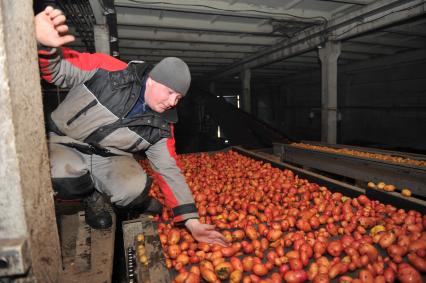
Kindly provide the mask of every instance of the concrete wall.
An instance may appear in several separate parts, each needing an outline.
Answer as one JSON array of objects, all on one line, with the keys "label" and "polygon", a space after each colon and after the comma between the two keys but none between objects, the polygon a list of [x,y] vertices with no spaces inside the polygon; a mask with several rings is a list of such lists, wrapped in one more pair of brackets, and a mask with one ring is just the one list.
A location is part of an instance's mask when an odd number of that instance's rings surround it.
[{"label": "concrete wall", "polygon": [[283,97],[283,104],[278,104],[274,106],[280,109],[275,110],[281,112],[281,117],[284,119],[280,121],[281,126],[285,132],[290,138],[297,139],[320,140],[321,136],[321,114],[320,110],[321,100],[320,72],[316,72],[309,75],[309,76],[299,80],[294,80],[281,86],[281,94]]},{"label": "concrete wall", "polygon": [[[426,59],[422,52],[411,52],[413,53],[402,54],[383,59],[372,60],[343,68],[339,69],[338,84],[338,102],[341,119],[338,123],[338,143],[373,145],[403,149],[426,150]],[[295,139],[320,140],[320,71],[296,77],[288,78],[281,88],[282,101],[276,104],[275,112],[278,113],[276,125],[279,126]]]},{"label": "concrete wall", "polygon": [[0,156],[0,241],[9,238],[23,237],[29,244],[30,250],[29,261],[31,282],[57,282],[58,275],[61,270],[61,263],[58,234],[54,210],[53,196],[50,179],[47,149],[44,126],[40,82],[34,33],[34,19],[32,1],[16,0],[16,1],[0,1]]},{"label": "concrete wall", "polygon": [[358,72],[344,72],[341,77],[339,96],[342,119],[340,127],[340,133],[341,143],[355,143],[378,144],[399,148],[410,148],[422,150],[426,150],[426,59],[414,62],[400,63],[380,69],[365,70]]}]

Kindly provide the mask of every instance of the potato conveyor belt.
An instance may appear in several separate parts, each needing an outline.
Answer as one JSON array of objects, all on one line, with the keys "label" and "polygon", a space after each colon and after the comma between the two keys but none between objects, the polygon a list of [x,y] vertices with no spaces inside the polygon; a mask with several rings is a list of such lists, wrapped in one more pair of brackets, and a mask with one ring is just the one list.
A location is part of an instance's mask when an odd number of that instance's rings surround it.
[{"label": "potato conveyor belt", "polygon": [[[274,146],[274,154],[279,155],[282,161],[288,163],[298,165],[306,168],[310,168],[366,182],[383,182],[394,185],[399,189],[406,188],[410,189],[413,194],[424,197],[426,196],[426,167],[412,165],[356,156],[336,153],[299,147],[291,144],[286,144],[276,143]],[[426,156],[417,154],[412,154],[366,148],[341,145],[333,145],[311,142],[302,142],[305,144],[317,146],[325,146],[331,148],[340,149],[345,148],[352,150],[400,157],[414,159],[421,161],[426,161]]]}]

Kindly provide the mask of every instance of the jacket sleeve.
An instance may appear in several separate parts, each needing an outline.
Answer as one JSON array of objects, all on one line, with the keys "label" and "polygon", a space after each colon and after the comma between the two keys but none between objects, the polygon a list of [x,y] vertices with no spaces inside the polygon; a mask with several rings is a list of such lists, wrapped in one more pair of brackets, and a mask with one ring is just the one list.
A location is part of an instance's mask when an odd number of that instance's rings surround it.
[{"label": "jacket sleeve", "polygon": [[171,137],[162,139],[158,142],[150,147],[145,153],[150,161],[151,165],[154,170],[161,189],[165,197],[166,205],[171,208],[173,213],[175,222],[181,222],[193,218],[199,218],[199,216],[190,190],[179,167],[175,150],[175,142],[173,136]]},{"label": "jacket sleeve", "polygon": [[39,64],[42,77],[48,82],[52,83],[61,88],[70,88],[83,83],[91,78],[95,74],[97,70],[102,69],[109,71],[115,71],[125,69],[127,64],[115,58],[103,53],[82,53],[65,47],[57,48],[39,47],[38,51],[39,59]]}]

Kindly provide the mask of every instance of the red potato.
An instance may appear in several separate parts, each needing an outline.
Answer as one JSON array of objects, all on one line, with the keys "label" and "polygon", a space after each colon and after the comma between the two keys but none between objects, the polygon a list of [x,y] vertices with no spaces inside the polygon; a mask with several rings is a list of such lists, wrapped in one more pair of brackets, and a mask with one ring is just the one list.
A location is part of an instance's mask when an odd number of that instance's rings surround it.
[{"label": "red potato", "polygon": [[397,245],[392,245],[387,248],[387,251],[390,257],[392,257],[394,261],[398,263],[402,261],[402,257],[406,254],[407,250],[406,247],[404,247]]},{"label": "red potato", "polygon": [[299,259],[298,259],[293,258],[289,260],[290,269],[293,270],[301,270],[303,269],[303,265],[301,260]]},{"label": "red potato", "polygon": [[243,238],[244,240],[245,234],[243,230],[236,230],[232,232],[232,237],[234,241],[241,241]]},{"label": "red potato", "polygon": [[425,250],[426,248],[426,240],[419,239],[419,240],[414,241],[410,243],[408,247],[408,251],[413,252],[415,252],[419,250]]},{"label": "red potato", "polygon": [[330,281],[330,280],[327,274],[319,274],[313,279],[313,283],[329,283]]},{"label": "red potato", "polygon": [[170,258],[175,259],[180,255],[181,251],[179,245],[173,244],[175,245],[170,245],[168,248],[168,254]]},{"label": "red potato", "polygon": [[257,263],[253,265],[252,269],[253,273],[259,276],[263,276],[267,274],[268,273],[268,269],[266,268],[264,264],[260,263]]},{"label": "red potato", "polygon": [[185,283],[185,281],[188,277],[189,276],[189,272],[184,272],[180,273],[175,277],[173,282],[176,283]]},{"label": "red potato", "polygon": [[328,273],[329,278],[332,279],[336,278],[338,274],[339,275],[342,272],[343,268],[344,268],[342,263],[336,263],[329,268]]},{"label": "red potato", "polygon": [[252,243],[250,243],[243,241],[241,245],[242,245],[244,253],[249,254],[251,254],[254,250],[255,249]]},{"label": "red potato", "polygon": [[243,272],[240,270],[234,270],[230,275],[230,281],[228,282],[233,283],[240,283],[242,281],[243,277]]},{"label": "red potato", "polygon": [[265,280],[258,276],[254,274],[251,274],[250,277],[253,283],[265,283]]},{"label": "red potato", "polygon": [[183,266],[184,265],[187,265],[189,263],[190,259],[188,255],[184,254],[182,254],[182,253],[178,255],[176,259],[176,262],[181,262]]},{"label": "red potato", "polygon": [[213,265],[210,261],[204,260],[200,262],[200,272],[202,268],[207,269],[209,269],[213,271],[214,270],[214,266]]},{"label": "red potato", "polygon": [[314,250],[315,258],[318,258],[322,256],[325,252],[327,248],[327,245],[325,243],[316,241],[318,242],[315,242],[313,250]]},{"label": "red potato", "polygon": [[398,280],[402,283],[419,283],[423,282],[422,278],[418,271],[415,269],[410,265],[406,263],[401,263],[398,267],[398,271],[397,276]]},{"label": "red potato", "polygon": [[230,262],[232,266],[233,270],[238,270],[243,271],[243,269],[244,271],[242,262],[239,258],[235,257],[232,257],[230,260]]},{"label": "red potato", "polygon": [[198,249],[205,252],[209,252],[210,250],[210,245],[206,243],[202,242],[201,242],[199,243],[198,244]]},{"label": "red potato", "polygon": [[359,248],[359,253],[362,255],[367,255],[368,258],[370,262],[372,262],[376,261],[379,253],[378,252],[376,248],[372,245],[368,243],[363,243]]},{"label": "red potato", "polygon": [[211,270],[207,268],[200,268],[201,275],[204,280],[208,282],[217,282],[218,280],[218,278],[215,273]]},{"label": "red potato", "polygon": [[211,260],[214,267],[215,267],[221,263],[225,262],[225,259],[223,257],[219,257],[221,258],[209,259]]},{"label": "red potato", "polygon": [[395,234],[392,232],[386,232],[380,237],[379,241],[379,245],[384,249],[388,248],[391,245],[395,242],[396,238]]},{"label": "red potato", "polygon": [[267,261],[272,263],[275,264],[276,260],[278,257],[277,253],[273,250],[272,250],[268,252],[266,256]]},{"label": "red potato", "polygon": [[376,276],[374,279],[374,283],[386,283],[385,277],[382,275],[378,275],[380,276]]},{"label": "red potato", "polygon": [[349,276],[341,276],[339,279],[339,283],[351,283],[353,280],[353,278]]},{"label": "red potato", "polygon": [[282,278],[279,273],[273,272],[275,273],[272,273],[270,278],[271,282],[272,283],[282,283]]},{"label": "red potato", "polygon": [[202,274],[200,273],[200,269],[199,266],[194,265],[190,268],[189,272],[193,273],[197,275],[198,275]]},{"label": "red potato", "polygon": [[258,234],[255,228],[251,226],[248,226],[245,231],[246,236],[252,240],[256,240],[258,238]]},{"label": "red potato", "polygon": [[169,232],[167,237],[168,241],[167,240],[168,245],[174,245],[179,243],[180,239],[180,231],[176,229],[171,229]]},{"label": "red potato", "polygon": [[294,271],[295,270],[290,270],[284,274],[284,278],[285,282],[292,283],[298,283],[305,282],[307,279],[307,275],[305,271],[304,270],[300,270]]},{"label": "red potato", "polygon": [[267,239],[272,242],[273,242],[279,239],[282,235],[282,231],[280,230],[270,230],[267,235]]},{"label": "red potato", "polygon": [[366,270],[367,269],[362,269],[359,273],[359,279],[364,283],[374,283],[374,278],[370,271]]},{"label": "red potato", "polygon": [[279,269],[279,273],[283,276],[286,272],[290,270],[290,266],[288,264],[284,264],[282,265],[281,265]]},{"label": "red potato", "polygon": [[307,231],[311,231],[312,230],[311,226],[307,220],[299,219],[298,219],[296,223],[296,226],[299,230],[307,232]]},{"label": "red potato", "polygon": [[252,256],[247,256],[242,259],[243,270],[246,272],[248,272],[252,270],[254,264],[254,260]]},{"label": "red potato", "polygon": [[231,257],[235,255],[236,251],[236,249],[232,246],[228,247],[222,247],[221,250],[221,254],[225,257]]},{"label": "red potato", "polygon": [[416,268],[418,270],[422,272],[426,272],[426,259],[420,257],[413,253],[409,253],[407,256],[408,259],[412,266]]},{"label": "red potato", "polygon": [[327,247],[327,251],[330,255],[335,257],[340,256],[341,253],[343,249],[342,243],[340,241],[336,240],[329,243]]},{"label": "red potato", "polygon": [[395,280],[396,274],[394,270],[391,268],[389,267],[385,269],[384,272],[383,276],[385,277],[385,281],[388,283],[393,283]]}]

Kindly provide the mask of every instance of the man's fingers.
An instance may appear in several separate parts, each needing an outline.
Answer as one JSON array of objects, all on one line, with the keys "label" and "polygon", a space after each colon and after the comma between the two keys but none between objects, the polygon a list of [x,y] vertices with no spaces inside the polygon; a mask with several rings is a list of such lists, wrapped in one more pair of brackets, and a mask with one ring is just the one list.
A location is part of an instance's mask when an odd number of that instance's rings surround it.
[{"label": "man's fingers", "polygon": [[228,243],[224,240],[219,238],[216,238],[212,239],[212,242],[216,244],[218,244],[224,247],[228,246]]},{"label": "man's fingers", "polygon": [[215,230],[215,226],[213,225],[207,224],[202,225],[204,226],[206,230]]},{"label": "man's fingers", "polygon": [[68,32],[69,29],[67,25],[60,25],[56,27],[56,30],[60,33],[62,34]]},{"label": "man's fingers", "polygon": [[52,20],[60,15],[62,15],[63,14],[61,10],[57,9],[55,9],[49,13],[49,15]]},{"label": "man's fingers", "polygon": [[222,245],[227,245],[226,238],[220,233],[216,231],[213,232],[208,236],[213,239],[214,239],[214,240]]},{"label": "man's fingers", "polygon": [[67,18],[63,15],[60,15],[54,18],[53,19],[52,21],[55,26],[61,25],[65,23],[66,19]]},{"label": "man's fingers", "polygon": [[44,11],[46,14],[49,14],[55,9],[51,6],[47,6]]},{"label": "man's fingers", "polygon": [[61,44],[60,44],[61,46],[74,41],[75,39],[75,37],[71,35],[64,35],[66,36],[62,36],[61,39]]}]

